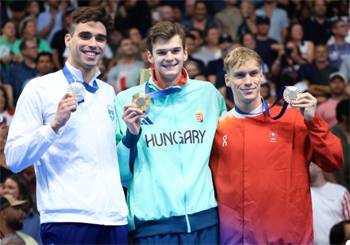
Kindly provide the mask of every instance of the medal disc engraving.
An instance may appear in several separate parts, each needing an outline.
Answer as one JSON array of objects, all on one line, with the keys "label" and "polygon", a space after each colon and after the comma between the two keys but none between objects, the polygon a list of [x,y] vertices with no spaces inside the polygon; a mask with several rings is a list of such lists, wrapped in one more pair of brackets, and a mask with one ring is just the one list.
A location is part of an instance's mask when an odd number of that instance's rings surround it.
[{"label": "medal disc engraving", "polygon": [[78,82],[74,82],[70,84],[67,90],[67,92],[71,92],[77,98],[78,102],[83,100],[86,94],[86,89],[83,84],[82,84]]},{"label": "medal disc engraving", "polygon": [[291,103],[291,101],[296,99],[298,94],[302,92],[298,89],[299,88],[292,86],[290,86],[286,88],[283,93],[284,100],[288,103]]},{"label": "medal disc engraving", "polygon": [[136,105],[140,110],[144,111],[148,110],[151,105],[151,101],[150,97],[146,94],[142,93],[137,93],[139,94],[134,95],[132,101],[132,103]]}]

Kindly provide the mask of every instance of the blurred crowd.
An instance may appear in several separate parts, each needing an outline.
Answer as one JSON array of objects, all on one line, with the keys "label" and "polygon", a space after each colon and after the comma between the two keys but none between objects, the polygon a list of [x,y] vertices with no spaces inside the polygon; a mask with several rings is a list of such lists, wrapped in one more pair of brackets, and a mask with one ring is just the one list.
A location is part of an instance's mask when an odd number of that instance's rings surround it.
[{"label": "blurred crowd", "polygon": [[[18,98],[26,85],[32,78],[44,75],[62,69],[69,53],[65,45],[65,36],[69,29],[71,13],[79,6],[104,6],[114,21],[114,28],[109,31],[105,55],[98,65],[101,74],[98,78],[112,85],[116,94],[126,89],[140,84],[141,70],[152,67],[148,60],[146,37],[148,30],[156,23],[162,21],[180,22],[187,33],[186,40],[188,59],[184,64],[190,78],[212,83],[225,98],[228,111],[234,107],[234,99],[230,88],[225,85],[224,76],[224,58],[234,48],[243,46],[254,50],[262,57],[265,79],[262,85],[261,95],[270,104],[274,102],[279,91],[285,86],[295,85],[303,92],[308,91],[318,99],[318,112],[328,123],[333,133],[341,139],[345,160],[344,167],[338,173],[330,174],[321,172],[313,179],[313,174],[319,172],[314,165],[310,166],[313,202],[317,220],[315,227],[315,244],[324,242],[328,238],[332,226],[349,218],[349,129],[350,33],[349,23],[350,15],[349,0],[321,0],[226,0],[204,1],[189,0],[179,1],[157,0],[130,0],[126,1],[110,0],[65,0],[27,1],[5,0],[0,3],[1,30],[0,45],[0,125],[1,195],[9,194],[20,200],[27,200],[26,207],[22,209],[22,218],[24,226],[19,230],[31,236],[40,244],[39,227],[39,217],[35,210],[35,175],[33,166],[14,176],[8,168],[3,152],[8,131]],[[327,210],[322,201],[336,192],[334,199],[339,199],[339,205],[333,205]],[[345,229],[350,240],[350,226],[346,220],[334,232]],[[322,219],[322,214],[334,211],[333,220]]]}]

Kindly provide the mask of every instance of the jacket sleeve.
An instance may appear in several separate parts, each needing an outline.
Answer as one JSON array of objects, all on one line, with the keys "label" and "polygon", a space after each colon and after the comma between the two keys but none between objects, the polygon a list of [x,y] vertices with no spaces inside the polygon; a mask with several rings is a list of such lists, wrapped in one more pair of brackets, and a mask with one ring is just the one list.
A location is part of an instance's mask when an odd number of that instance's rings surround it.
[{"label": "jacket sleeve", "polygon": [[115,107],[117,118],[116,136],[117,150],[118,159],[120,170],[121,180],[123,181],[131,179],[132,177],[134,163],[137,155],[137,143],[141,134],[141,130],[139,135],[136,136],[131,134],[127,128],[125,123],[122,119],[124,108],[124,103],[121,97],[120,93],[115,99]]},{"label": "jacket sleeve", "polygon": [[333,172],[337,171],[341,169],[344,162],[343,153],[342,147],[340,139],[333,134],[330,130],[329,125],[316,113],[314,117],[310,120],[304,122],[308,130],[309,140],[310,138],[311,145],[314,151],[313,153],[312,160],[314,162],[324,170],[327,172]]},{"label": "jacket sleeve", "polygon": [[15,173],[19,172],[38,161],[47,150],[55,141],[60,136],[55,134],[50,125],[51,124],[44,125],[43,120],[43,108],[40,95],[34,88],[30,82],[23,91],[18,101],[15,114],[12,120],[6,145],[5,146],[5,154],[8,167]]}]

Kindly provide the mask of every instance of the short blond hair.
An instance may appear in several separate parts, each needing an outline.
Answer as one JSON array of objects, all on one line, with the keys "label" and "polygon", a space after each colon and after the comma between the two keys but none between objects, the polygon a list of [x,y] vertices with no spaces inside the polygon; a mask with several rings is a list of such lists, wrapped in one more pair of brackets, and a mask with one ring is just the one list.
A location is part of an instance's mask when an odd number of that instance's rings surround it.
[{"label": "short blond hair", "polygon": [[236,48],[229,53],[226,57],[224,61],[224,66],[227,74],[229,74],[231,69],[234,68],[238,68],[242,66],[247,61],[252,59],[256,61],[259,67],[261,67],[263,63],[261,58],[254,50],[244,47],[238,47],[240,48]]}]

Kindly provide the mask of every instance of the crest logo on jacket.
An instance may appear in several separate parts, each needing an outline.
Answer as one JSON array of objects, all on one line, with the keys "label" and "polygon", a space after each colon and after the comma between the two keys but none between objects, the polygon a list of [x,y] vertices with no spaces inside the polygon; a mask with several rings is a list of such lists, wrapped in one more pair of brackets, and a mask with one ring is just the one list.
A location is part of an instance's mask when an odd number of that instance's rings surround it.
[{"label": "crest logo on jacket", "polygon": [[270,131],[269,135],[270,137],[270,142],[278,142],[276,141],[277,137],[277,131]]},{"label": "crest logo on jacket", "polygon": [[114,110],[112,106],[110,105],[107,106],[108,112],[108,113],[112,121],[114,120],[115,116]]},{"label": "crest logo on jacket", "polygon": [[200,110],[196,110],[196,112],[195,113],[197,122],[202,123],[203,123],[204,119],[202,112]]}]

